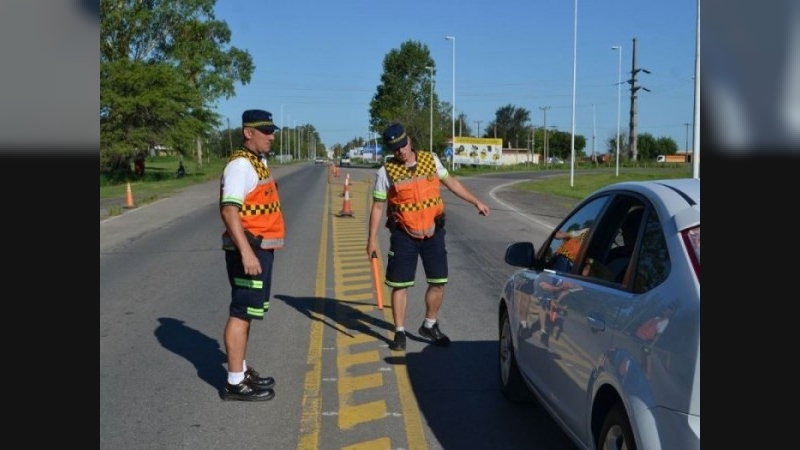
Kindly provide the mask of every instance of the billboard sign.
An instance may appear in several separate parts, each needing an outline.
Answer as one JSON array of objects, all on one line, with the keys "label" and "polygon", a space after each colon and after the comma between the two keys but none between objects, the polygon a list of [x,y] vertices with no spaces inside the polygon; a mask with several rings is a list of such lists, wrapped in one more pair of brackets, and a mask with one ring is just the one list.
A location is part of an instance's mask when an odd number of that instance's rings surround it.
[{"label": "billboard sign", "polygon": [[454,148],[455,148],[454,161],[455,164],[489,165],[503,165],[502,154],[502,139],[498,138],[455,137]]}]

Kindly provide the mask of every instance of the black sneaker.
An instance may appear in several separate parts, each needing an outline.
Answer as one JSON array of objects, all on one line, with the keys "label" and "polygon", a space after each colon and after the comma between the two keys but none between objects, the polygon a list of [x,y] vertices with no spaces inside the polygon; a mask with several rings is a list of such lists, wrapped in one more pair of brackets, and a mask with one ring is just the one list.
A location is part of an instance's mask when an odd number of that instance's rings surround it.
[{"label": "black sneaker", "polygon": [[388,345],[391,350],[396,350],[398,351],[406,349],[406,344],[407,340],[405,331],[396,331],[395,333],[393,342]]},{"label": "black sneaker", "polygon": [[275,381],[273,377],[260,377],[259,373],[254,369],[252,367],[248,366],[245,372],[245,380],[255,387],[261,389],[267,389],[271,388],[275,385]]},{"label": "black sneaker", "polygon": [[249,384],[247,380],[245,380],[240,383],[235,385],[227,383],[224,389],[223,398],[225,400],[258,401],[265,401],[270,400],[276,395],[272,389],[258,389]]},{"label": "black sneaker", "polygon": [[430,339],[434,345],[441,346],[448,346],[450,343],[450,338],[441,332],[437,322],[430,328],[426,328],[424,324],[420,327],[418,331],[421,336]]}]

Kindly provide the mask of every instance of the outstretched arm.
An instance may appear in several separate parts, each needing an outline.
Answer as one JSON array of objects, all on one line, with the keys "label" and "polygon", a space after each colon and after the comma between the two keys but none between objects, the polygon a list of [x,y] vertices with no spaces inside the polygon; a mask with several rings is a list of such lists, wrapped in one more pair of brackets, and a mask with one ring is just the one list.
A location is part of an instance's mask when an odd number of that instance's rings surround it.
[{"label": "outstretched arm", "polygon": [[469,191],[462,183],[451,174],[440,181],[451,191],[460,198],[472,204],[477,208],[480,215],[488,216],[489,212],[489,208]]}]

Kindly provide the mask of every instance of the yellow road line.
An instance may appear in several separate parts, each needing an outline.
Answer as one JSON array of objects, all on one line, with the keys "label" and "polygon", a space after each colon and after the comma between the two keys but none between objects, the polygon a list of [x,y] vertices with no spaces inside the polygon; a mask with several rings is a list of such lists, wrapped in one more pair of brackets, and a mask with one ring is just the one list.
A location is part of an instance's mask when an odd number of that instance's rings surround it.
[{"label": "yellow road line", "polygon": [[[309,341],[307,353],[307,364],[308,370],[305,375],[300,425],[300,434],[297,447],[298,450],[317,450],[319,446],[319,437],[321,425],[321,413],[322,399],[321,390],[322,352],[324,313],[324,301],[318,301],[311,312],[312,317]],[[315,287],[315,297],[319,299],[325,298],[326,290],[327,249],[328,239],[327,229],[330,212],[329,205],[326,200],[322,209],[320,243],[317,264],[317,271]],[[327,200],[329,193],[329,184],[326,184],[326,192],[325,197]]]}]

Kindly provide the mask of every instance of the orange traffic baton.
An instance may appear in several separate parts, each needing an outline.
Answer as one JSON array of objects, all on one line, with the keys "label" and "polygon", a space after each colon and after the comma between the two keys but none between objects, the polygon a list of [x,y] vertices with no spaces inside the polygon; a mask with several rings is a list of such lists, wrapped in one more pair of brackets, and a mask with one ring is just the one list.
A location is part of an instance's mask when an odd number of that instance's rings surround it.
[{"label": "orange traffic baton", "polygon": [[372,272],[376,293],[377,303],[378,309],[383,309],[382,284],[380,283],[380,279],[377,253],[373,251],[371,258]]}]

